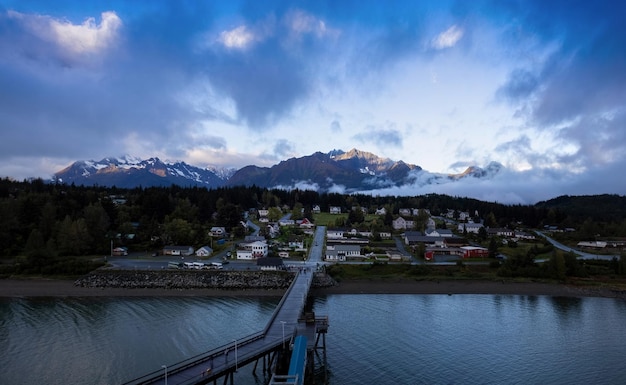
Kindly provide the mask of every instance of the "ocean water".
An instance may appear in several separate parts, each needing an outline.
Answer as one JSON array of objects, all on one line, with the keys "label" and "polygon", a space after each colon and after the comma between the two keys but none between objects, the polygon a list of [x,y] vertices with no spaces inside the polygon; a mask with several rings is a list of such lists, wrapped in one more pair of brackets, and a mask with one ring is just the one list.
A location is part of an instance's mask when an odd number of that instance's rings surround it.
[{"label": "ocean water", "polygon": [[[350,384],[626,384],[626,301],[614,299],[503,295],[331,295],[313,299],[315,313],[329,316],[330,325],[326,339],[326,349],[315,352],[316,373],[308,378],[308,383],[341,385]],[[280,298],[67,298],[63,299],[13,299],[0,301],[0,384],[118,384],[254,333],[264,328]],[[250,365],[239,370],[235,377],[235,384],[265,384],[269,379],[261,374],[254,376]]]}]

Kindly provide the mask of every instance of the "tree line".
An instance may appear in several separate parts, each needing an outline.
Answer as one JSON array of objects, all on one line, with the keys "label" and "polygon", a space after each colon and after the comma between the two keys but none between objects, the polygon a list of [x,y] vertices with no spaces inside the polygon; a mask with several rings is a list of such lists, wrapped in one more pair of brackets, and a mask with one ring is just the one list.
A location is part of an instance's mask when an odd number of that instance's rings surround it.
[{"label": "tree line", "polygon": [[[344,212],[350,212],[353,206],[364,208],[369,212],[385,207],[390,217],[397,214],[400,208],[417,208],[429,210],[432,215],[446,214],[447,210],[466,211],[481,218],[488,218],[495,225],[505,227],[522,223],[528,227],[540,227],[545,224],[557,225],[586,226],[590,232],[600,231],[618,233],[626,229],[626,220],[617,217],[612,221],[602,221],[594,217],[581,218],[573,215],[564,207],[553,207],[548,204],[536,205],[508,205],[436,194],[417,196],[375,196],[360,194],[319,193],[315,191],[267,189],[255,186],[209,189],[197,187],[142,187],[131,189],[123,189],[112,187],[89,187],[46,182],[40,179],[20,182],[5,178],[0,180],[0,257],[26,256],[33,265],[42,267],[47,259],[63,256],[71,256],[108,254],[112,240],[117,245],[127,245],[137,250],[154,250],[168,244],[187,244],[194,245],[209,244],[208,231],[212,226],[223,226],[236,236],[242,236],[245,229],[240,225],[249,209],[280,208],[283,213],[288,209],[297,217],[306,217],[312,220],[311,209],[317,205],[325,212],[332,206],[340,206]],[[353,214],[350,220],[358,221],[361,216]]]}]

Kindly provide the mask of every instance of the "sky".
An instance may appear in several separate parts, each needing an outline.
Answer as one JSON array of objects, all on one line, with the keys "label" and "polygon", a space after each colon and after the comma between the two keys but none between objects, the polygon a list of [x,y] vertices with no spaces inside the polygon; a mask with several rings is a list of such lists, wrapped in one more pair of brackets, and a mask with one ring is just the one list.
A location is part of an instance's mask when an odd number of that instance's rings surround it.
[{"label": "sky", "polygon": [[626,194],[626,3],[618,1],[535,0],[383,1],[356,0],[228,1],[134,1],[0,0],[0,177],[45,179],[77,160],[94,160],[125,155],[185,162],[200,167],[271,166],[291,157],[354,148],[419,166],[431,172],[459,173],[469,166],[485,166],[495,160],[506,167],[497,178],[460,185],[412,186],[375,192],[380,194],[413,195],[434,192],[507,203],[532,203],[562,195]]}]

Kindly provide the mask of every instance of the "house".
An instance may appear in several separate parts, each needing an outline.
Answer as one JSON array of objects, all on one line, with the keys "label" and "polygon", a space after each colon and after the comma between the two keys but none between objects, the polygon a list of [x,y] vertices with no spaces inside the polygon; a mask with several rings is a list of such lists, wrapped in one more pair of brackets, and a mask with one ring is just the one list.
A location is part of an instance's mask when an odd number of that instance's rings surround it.
[{"label": "house", "polygon": [[298,221],[297,223],[300,228],[309,229],[316,227],[314,226],[316,225],[306,218],[303,219]]},{"label": "house", "polygon": [[580,241],[582,242],[578,242],[577,246],[581,248],[586,248],[601,249],[606,247],[607,246],[607,242],[603,241]]},{"label": "house", "polygon": [[487,248],[472,246],[463,246],[459,248],[462,252],[462,257],[465,258],[485,258],[489,256],[489,251]]},{"label": "house", "polygon": [[340,262],[352,259],[352,260],[357,259],[361,260],[365,258],[361,253],[359,245],[352,245],[340,244],[342,245],[327,246],[325,260],[333,262]]},{"label": "house", "polygon": [[409,208],[400,208],[399,211],[399,215],[402,216],[412,216],[412,210]]},{"label": "house", "polygon": [[267,217],[269,213],[269,210],[265,208],[258,210],[258,216],[261,217]]},{"label": "house", "polygon": [[280,226],[294,226],[295,224],[295,220],[286,218],[281,218],[278,222]]},{"label": "house", "polygon": [[341,207],[337,206],[331,206],[329,210],[330,214],[341,214]]},{"label": "house", "polygon": [[318,214],[321,212],[321,209],[319,205],[314,205],[312,209],[312,212]]},{"label": "house", "polygon": [[201,247],[195,251],[195,255],[198,257],[206,257],[210,256],[213,252],[213,249],[208,246],[203,246]]},{"label": "house", "polygon": [[274,238],[280,234],[280,229],[277,223],[273,223],[275,224],[269,224],[266,226],[267,234],[272,238]]},{"label": "house", "polygon": [[396,230],[411,229],[414,227],[414,221],[412,220],[408,220],[400,216],[400,217],[396,218],[392,223],[392,227]]},{"label": "house", "polygon": [[248,260],[256,259],[268,256],[268,247],[267,242],[255,241],[253,242],[240,244],[238,249],[236,251],[237,259]]},{"label": "house", "polygon": [[437,237],[452,237],[453,235],[452,231],[448,229],[431,229],[426,231],[426,235],[428,236]]},{"label": "house", "polygon": [[292,235],[291,237],[290,235],[288,242],[288,246],[291,248],[300,249],[304,249],[304,241],[302,237],[297,237],[299,236]]},{"label": "house", "polygon": [[368,238],[372,236],[372,232],[368,230],[358,230],[354,228],[353,228],[344,233],[347,237],[351,237],[356,238],[356,237],[363,238]]},{"label": "house", "polygon": [[257,259],[257,265],[261,270],[266,271],[273,271],[280,270],[284,268],[282,259],[278,257],[265,257]]},{"label": "house", "polygon": [[345,239],[344,235],[348,230],[344,228],[328,228],[326,232],[326,235],[327,239]]},{"label": "house", "polygon": [[215,226],[217,227],[212,227],[209,232],[209,235],[212,237],[223,237],[227,234],[226,233],[225,227],[219,227]]},{"label": "house", "polygon": [[514,231],[506,228],[489,228],[487,231],[490,236],[496,236],[505,237],[509,238],[514,236]]},{"label": "house", "polygon": [[163,255],[182,256],[180,257],[188,256],[192,255],[194,252],[194,248],[191,246],[175,246],[171,245],[169,246],[165,246],[163,249]]},{"label": "house", "polygon": [[515,231],[514,236],[514,237],[518,239],[531,240],[535,240],[536,238],[536,236],[534,234],[528,233],[521,231]]},{"label": "house", "polygon": [[468,233],[478,234],[480,230],[483,226],[483,224],[479,223],[467,222],[469,223],[459,223],[457,229],[458,231],[462,233],[465,231]]},{"label": "house", "polygon": [[384,208],[376,209],[375,214],[376,215],[382,215],[382,216],[386,215],[387,212],[385,208],[383,207]]},{"label": "house", "polygon": [[419,232],[415,231],[413,232],[406,232],[404,238],[406,245],[413,246],[420,244],[422,244],[428,247],[433,247],[442,248],[447,246],[448,240],[454,240],[454,237],[449,237],[431,236],[423,235]]},{"label": "house", "polygon": [[418,209],[414,208],[413,211],[413,216],[418,216],[420,214],[420,210],[424,213],[428,215],[429,216],[431,216],[431,213],[429,209]]}]

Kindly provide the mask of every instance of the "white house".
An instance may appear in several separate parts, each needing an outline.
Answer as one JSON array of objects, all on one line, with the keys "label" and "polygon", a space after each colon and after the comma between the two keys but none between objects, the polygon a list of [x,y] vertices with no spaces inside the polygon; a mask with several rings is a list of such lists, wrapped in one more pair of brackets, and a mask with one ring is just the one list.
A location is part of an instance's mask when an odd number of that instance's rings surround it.
[{"label": "white house", "polygon": [[413,211],[409,208],[400,208],[399,211],[399,215],[402,216],[409,216],[413,215],[412,212]]},{"label": "white house", "polygon": [[337,206],[331,206],[329,210],[330,214],[341,214],[341,207]]},{"label": "white house", "polygon": [[414,221],[410,220],[408,220],[402,217],[399,217],[392,221],[392,226],[395,230],[408,229],[412,229],[414,226]]},{"label": "white house", "polygon": [[321,209],[319,205],[314,205],[312,209],[312,212],[315,213],[320,213],[321,211]]},{"label": "white house", "polygon": [[304,242],[303,238],[295,236],[292,236],[288,241],[288,247],[298,249],[304,249]]},{"label": "white house", "polygon": [[386,210],[383,206],[383,208],[378,209],[375,211],[375,215],[386,215]]},{"label": "white house", "polygon": [[480,230],[483,226],[483,224],[479,223],[467,222],[469,223],[459,223],[457,229],[459,232],[463,232],[464,230],[468,233],[478,234]]},{"label": "white house", "polygon": [[194,248],[190,246],[165,246],[163,249],[163,254],[165,255],[180,256],[189,256],[193,254],[194,252]]},{"label": "white house", "polygon": [[237,259],[248,260],[256,259],[268,256],[268,247],[267,242],[255,241],[253,242],[240,244],[236,252],[237,256]]},{"label": "white house", "polygon": [[212,250],[209,246],[203,246],[199,248],[195,253],[197,257],[206,257],[210,256],[213,252],[213,248]]},{"label": "white house", "polygon": [[344,233],[348,230],[344,228],[327,228],[326,233],[327,240],[328,239],[343,239],[344,237]]},{"label": "white house", "polygon": [[341,245],[327,246],[325,258],[326,261],[334,262],[338,262],[345,261],[348,259],[361,259],[365,258],[361,254],[359,245],[345,245]]}]

